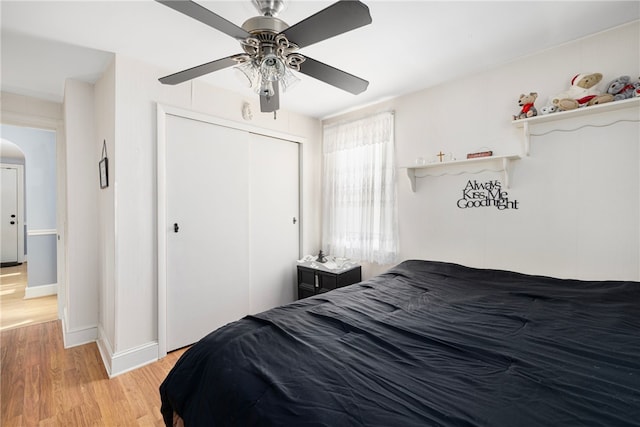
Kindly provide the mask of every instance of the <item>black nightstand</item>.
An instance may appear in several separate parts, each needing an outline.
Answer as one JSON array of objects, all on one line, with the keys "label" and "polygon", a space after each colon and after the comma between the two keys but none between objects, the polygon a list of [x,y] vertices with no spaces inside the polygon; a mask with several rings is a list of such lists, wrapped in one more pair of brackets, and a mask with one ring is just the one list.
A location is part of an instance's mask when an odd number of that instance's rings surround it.
[{"label": "black nightstand", "polygon": [[301,299],[338,288],[357,283],[361,281],[361,266],[350,264],[348,266],[338,269],[330,269],[321,263],[313,262],[305,262],[297,266],[298,286],[298,299]]}]

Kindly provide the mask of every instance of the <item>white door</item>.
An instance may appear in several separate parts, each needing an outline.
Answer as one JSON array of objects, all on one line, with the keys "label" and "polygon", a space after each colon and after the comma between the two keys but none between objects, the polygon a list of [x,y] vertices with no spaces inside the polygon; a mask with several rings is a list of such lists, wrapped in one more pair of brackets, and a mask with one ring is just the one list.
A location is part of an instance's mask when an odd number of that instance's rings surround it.
[{"label": "white door", "polygon": [[165,176],[166,258],[159,262],[165,265],[166,281],[166,352],[193,343],[217,328],[248,314],[262,311],[295,299],[295,261],[299,256],[299,154],[298,143],[263,136],[206,122],[167,114],[165,128]]},{"label": "white door", "polygon": [[1,201],[0,212],[1,246],[1,263],[18,262],[18,227],[21,226],[18,222],[18,174],[16,168],[7,168],[3,167],[1,170]]},{"label": "white door", "polygon": [[251,294],[250,313],[256,313],[294,300],[296,295],[296,276],[295,260],[299,258],[299,147],[297,143],[251,133],[249,162],[250,174],[250,236]]},{"label": "white door", "polygon": [[167,115],[166,126],[166,281],[166,306],[167,352],[194,343],[211,331],[247,314],[249,310],[249,271],[248,260],[249,224],[248,175],[247,164],[249,141],[248,133],[191,119]]}]

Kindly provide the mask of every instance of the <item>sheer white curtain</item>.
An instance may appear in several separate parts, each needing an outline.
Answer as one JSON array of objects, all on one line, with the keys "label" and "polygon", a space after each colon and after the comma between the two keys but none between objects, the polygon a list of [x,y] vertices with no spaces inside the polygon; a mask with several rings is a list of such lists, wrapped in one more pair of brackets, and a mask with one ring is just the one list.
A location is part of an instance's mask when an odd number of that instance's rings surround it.
[{"label": "sheer white curtain", "polygon": [[352,122],[329,125],[324,128],[323,145],[323,249],[331,255],[349,258],[381,264],[387,264],[395,261],[398,250],[398,243],[394,143],[394,115],[390,111]]}]

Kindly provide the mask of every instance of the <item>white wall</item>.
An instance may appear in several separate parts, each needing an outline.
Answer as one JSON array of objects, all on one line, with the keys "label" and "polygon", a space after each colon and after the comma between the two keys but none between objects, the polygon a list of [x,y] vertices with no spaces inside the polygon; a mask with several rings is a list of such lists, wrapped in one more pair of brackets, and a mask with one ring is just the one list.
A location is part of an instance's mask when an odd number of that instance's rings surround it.
[{"label": "white wall", "polygon": [[2,118],[2,123],[37,127],[45,129],[57,129],[63,118],[62,106],[60,103],[52,102],[6,92],[0,94]]},{"label": "white wall", "polygon": [[98,171],[99,153],[96,148],[94,121],[94,96],[93,85],[73,80],[66,80],[63,110],[66,127],[66,183],[67,205],[66,253],[68,264],[66,285],[66,309],[64,314],[65,346],[77,345],[85,342],[94,341],[97,337],[98,313],[98,263],[97,250],[98,228],[98,200],[97,196],[99,188]]},{"label": "white wall", "polygon": [[[257,98],[248,100],[232,92],[211,87],[196,81],[172,87],[159,84],[157,78],[169,72],[117,54],[114,65],[114,78],[110,67],[96,86],[96,117],[115,109],[114,118],[96,119],[100,144],[103,138],[108,139],[110,164],[110,186],[114,201],[109,200],[109,192],[101,192],[99,197],[101,211],[112,203],[115,209],[113,219],[101,213],[100,238],[113,239],[114,261],[109,260],[110,243],[102,242],[103,248],[99,260],[101,297],[100,332],[99,347],[111,376],[157,358],[158,322],[157,293],[156,180],[156,103],[170,105],[215,116],[224,119],[242,122],[241,109],[244,102],[249,101],[253,104],[254,116],[253,125],[306,138],[302,148],[302,253],[318,252],[319,247],[320,225],[320,121],[280,111],[277,120],[273,120],[273,115],[261,115]],[[115,88],[115,103],[111,106],[110,93]],[[112,128],[114,133],[108,138]]]},{"label": "white wall", "polygon": [[110,348],[115,342],[115,294],[116,290],[115,281],[115,214],[116,208],[115,204],[116,178],[115,155],[116,151],[115,140],[115,61],[112,61],[94,87],[94,114],[96,137],[94,142],[96,152],[102,154],[102,143],[106,142],[108,161],[108,169],[109,187],[98,190],[98,228],[97,255],[99,262],[98,278],[99,282],[99,335],[103,336],[103,340]]},{"label": "white wall", "polygon": [[[640,223],[639,132],[637,123],[620,123],[606,128],[587,128],[571,133],[558,133],[532,138],[531,155],[514,163],[509,197],[519,201],[519,209],[499,211],[494,208],[462,210],[455,206],[468,180],[486,181],[503,178],[491,172],[473,175],[418,178],[416,193],[411,192],[405,169],[397,168],[401,259],[415,258],[451,261],[478,267],[501,268],[538,274],[589,279],[640,279]],[[498,155],[520,152],[523,135],[511,122],[511,116],[520,110],[516,103],[520,93],[539,92],[538,108],[546,105],[548,98],[565,89],[575,73],[602,72],[607,82],[621,75],[640,76],[640,24],[636,22],[543,52],[464,79],[405,96],[365,109],[329,119],[325,123],[354,118],[382,110],[395,109],[397,165],[402,166],[414,165],[418,156],[432,161],[440,150],[462,160],[470,152],[488,148]],[[366,266],[363,275],[367,277],[384,270],[387,266]],[[588,120],[607,122],[622,117],[618,112],[607,117]],[[562,123],[570,128],[580,126],[585,121]],[[637,109],[625,114],[638,119]]]}]

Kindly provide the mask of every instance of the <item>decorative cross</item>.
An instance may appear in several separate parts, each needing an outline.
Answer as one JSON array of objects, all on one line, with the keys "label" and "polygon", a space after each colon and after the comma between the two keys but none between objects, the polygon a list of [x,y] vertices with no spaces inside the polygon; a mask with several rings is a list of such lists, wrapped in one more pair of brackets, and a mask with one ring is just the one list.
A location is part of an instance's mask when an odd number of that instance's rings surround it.
[{"label": "decorative cross", "polygon": [[443,161],[443,157],[446,155],[440,151],[437,155],[438,158],[439,156],[439,161],[441,162]]}]

